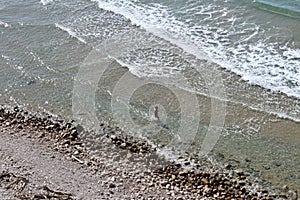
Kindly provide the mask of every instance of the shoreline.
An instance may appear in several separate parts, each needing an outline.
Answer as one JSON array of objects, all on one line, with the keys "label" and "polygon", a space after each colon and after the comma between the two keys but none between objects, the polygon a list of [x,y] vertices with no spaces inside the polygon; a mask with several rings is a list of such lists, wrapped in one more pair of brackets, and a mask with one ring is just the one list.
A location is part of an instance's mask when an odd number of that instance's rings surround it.
[{"label": "shoreline", "polygon": [[[105,192],[99,197],[104,197],[109,199],[114,197],[121,198],[131,198],[148,197],[153,195],[152,199],[162,199],[166,198],[177,199],[292,199],[298,199],[297,192],[288,190],[288,188],[282,188],[286,191],[274,191],[268,188],[262,188],[251,180],[250,174],[245,174],[243,170],[222,170],[213,168],[213,166],[205,166],[209,163],[204,160],[198,163],[198,168],[188,168],[190,161],[189,155],[183,158],[184,162],[180,163],[166,160],[161,156],[157,154],[156,149],[143,140],[123,135],[121,130],[102,124],[102,133],[94,134],[100,141],[96,152],[87,149],[88,138],[81,137],[84,132],[79,125],[50,116],[33,114],[18,107],[14,107],[0,106],[1,135],[8,136],[8,141],[15,137],[21,141],[29,139],[32,139],[33,144],[47,146],[48,150],[53,151],[62,156],[64,160],[80,166],[84,171],[92,177],[107,177],[107,180],[98,185],[99,190],[107,191],[111,196],[105,197]],[[21,194],[26,196],[39,195],[45,193],[54,195],[62,195],[68,199],[81,199],[79,193],[74,192],[74,186],[70,186],[70,188],[63,192],[59,190],[52,189],[47,184],[42,186],[40,190],[33,188],[29,189],[30,175],[23,184],[21,192],[15,189],[17,184],[22,184],[19,176],[11,172],[13,167],[7,167],[8,172],[1,171],[2,175],[0,181],[0,188],[16,196]],[[120,172],[127,175],[126,179],[116,172]],[[31,190],[36,191],[36,194],[25,193]],[[9,177],[10,183],[4,182],[5,178]],[[124,182],[130,183],[130,187],[125,186]],[[140,188],[136,190],[127,191],[133,188]],[[0,154],[5,155],[1,148]],[[38,182],[32,185],[42,185]],[[26,160],[31,158],[22,158]],[[67,177],[65,181],[69,181]]]}]

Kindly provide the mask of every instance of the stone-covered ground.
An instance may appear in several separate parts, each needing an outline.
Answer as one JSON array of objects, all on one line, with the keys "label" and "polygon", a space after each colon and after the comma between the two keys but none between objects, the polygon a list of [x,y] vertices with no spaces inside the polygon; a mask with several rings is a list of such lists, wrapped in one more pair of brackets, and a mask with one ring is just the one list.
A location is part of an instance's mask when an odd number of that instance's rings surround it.
[{"label": "stone-covered ground", "polygon": [[[209,165],[207,161],[200,161],[196,167],[189,168],[189,158],[187,154],[184,163],[177,163],[170,161],[166,161],[163,157],[158,155],[156,148],[150,145],[145,141],[127,136],[122,131],[102,123],[100,133],[84,132],[81,126],[69,121],[58,119],[47,114],[31,113],[18,107],[12,107],[0,106],[0,199],[139,199],[298,199],[297,193],[286,188],[281,191],[273,191],[254,184],[250,176],[241,170],[221,170]],[[96,147],[90,143],[98,140]]]}]

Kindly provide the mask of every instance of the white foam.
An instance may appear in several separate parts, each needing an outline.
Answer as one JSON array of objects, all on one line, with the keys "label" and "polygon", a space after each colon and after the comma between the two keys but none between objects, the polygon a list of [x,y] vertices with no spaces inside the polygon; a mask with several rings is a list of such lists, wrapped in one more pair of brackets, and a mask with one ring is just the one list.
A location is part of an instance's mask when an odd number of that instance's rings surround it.
[{"label": "white foam", "polygon": [[[196,56],[197,58],[210,60],[241,76],[245,80],[249,81],[250,84],[256,84],[268,89],[282,92],[290,96],[300,98],[300,49],[294,49],[284,46],[278,49],[259,36],[266,31],[256,24],[247,23],[243,22],[239,25],[239,17],[231,14],[229,10],[225,7],[204,6],[198,9],[198,14],[203,14],[208,16],[204,19],[199,20],[211,22],[213,13],[215,16],[219,12],[222,19],[222,23],[228,22],[232,27],[227,29],[218,24],[211,28],[210,25],[204,26],[199,25],[194,26],[178,20],[168,9],[161,5],[157,4],[141,4],[136,1],[124,0],[126,1],[116,0],[109,1],[107,0],[91,0],[99,3],[99,7],[106,10],[109,10],[122,15],[130,19],[133,23],[143,27],[148,31],[159,37],[164,39],[178,46],[188,53]],[[266,111],[283,118],[288,118],[295,121],[300,121],[297,117],[290,116],[287,114],[274,111]],[[141,76],[149,76],[149,73],[145,74],[131,67],[131,71]],[[240,38],[232,45],[229,36],[233,37],[237,35]],[[240,25],[239,33],[235,28]],[[271,30],[280,33],[282,30]],[[262,109],[253,106],[253,109]],[[191,7],[191,12],[195,9]]]},{"label": "white foam", "polygon": [[47,5],[53,2],[55,0],[42,0],[40,1],[43,6]]},{"label": "white foam", "polygon": [[1,21],[0,22],[0,26],[2,26],[6,28],[11,27],[8,23]]},{"label": "white foam", "polygon": [[[209,26],[190,26],[183,22],[176,19],[168,9],[161,5],[157,4],[140,4],[139,2],[127,0],[127,1],[116,0],[112,1],[102,0],[91,0],[98,2],[100,8],[112,11],[121,14],[130,19],[133,23],[141,26],[158,36],[171,42],[181,47],[186,51],[195,55],[212,59],[215,62],[228,69],[242,76],[243,79],[253,82],[263,87],[276,91],[280,91],[290,96],[294,96],[300,99],[300,92],[298,88],[292,88],[286,85],[286,82],[300,84],[300,80],[298,80],[300,76],[299,72],[294,73],[295,69],[300,68],[300,61],[293,59],[286,59],[285,56],[288,55],[295,58],[299,58],[299,50],[292,50],[286,47],[283,52],[289,52],[284,55],[280,54],[274,47],[266,45],[263,40],[252,44],[252,49],[248,50],[248,42],[255,37],[259,38],[258,33],[263,31],[260,26],[253,24],[241,23],[241,33],[236,33],[235,27],[228,35],[240,34],[245,36],[240,38],[232,47],[228,47],[229,39],[222,35],[227,32],[221,28],[223,26],[212,27],[218,30],[212,30]],[[237,16],[230,15],[230,11],[225,7],[214,7],[212,4],[209,6],[198,8],[197,14],[207,15],[207,18],[198,20],[207,21],[212,20],[213,14],[217,19],[222,17],[229,22],[233,20],[232,25],[236,25]],[[268,71],[264,71],[267,66],[270,71],[276,71],[277,66],[273,63],[285,68],[283,76],[278,74],[276,80]],[[169,37],[166,33],[157,32],[160,28],[169,33],[175,40]],[[190,8],[191,13],[194,8]]]},{"label": "white foam", "polygon": [[295,59],[300,59],[300,49],[293,50],[291,49],[286,49],[283,53],[284,56],[289,57],[287,58],[292,60]]},{"label": "white foam", "polygon": [[70,36],[75,38],[81,42],[85,44],[87,44],[85,40],[82,38],[76,35],[76,33],[69,28],[68,28],[56,23],[55,26],[60,29],[68,33]]}]

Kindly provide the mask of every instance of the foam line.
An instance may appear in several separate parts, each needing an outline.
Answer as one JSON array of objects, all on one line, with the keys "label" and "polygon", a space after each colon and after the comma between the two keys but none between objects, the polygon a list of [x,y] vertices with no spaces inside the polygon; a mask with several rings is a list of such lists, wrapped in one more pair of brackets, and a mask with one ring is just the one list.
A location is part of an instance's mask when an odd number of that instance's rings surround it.
[{"label": "foam line", "polygon": [[76,33],[69,28],[68,28],[56,23],[55,26],[60,29],[68,33],[71,37],[75,38],[81,42],[85,44],[87,44],[87,42],[83,39],[80,37],[76,35]]}]

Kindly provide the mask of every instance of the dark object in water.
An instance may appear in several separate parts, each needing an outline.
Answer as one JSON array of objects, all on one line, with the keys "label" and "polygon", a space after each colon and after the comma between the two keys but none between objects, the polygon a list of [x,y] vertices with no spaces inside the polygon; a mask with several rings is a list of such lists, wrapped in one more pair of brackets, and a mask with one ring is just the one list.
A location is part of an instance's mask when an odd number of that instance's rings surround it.
[{"label": "dark object in water", "polygon": [[170,130],[170,129],[167,125],[160,121],[160,126],[166,129]]}]

